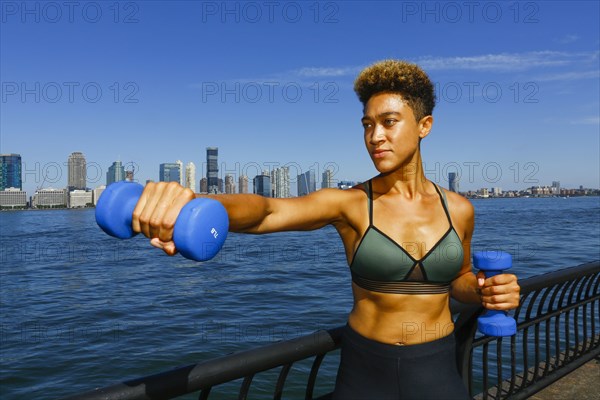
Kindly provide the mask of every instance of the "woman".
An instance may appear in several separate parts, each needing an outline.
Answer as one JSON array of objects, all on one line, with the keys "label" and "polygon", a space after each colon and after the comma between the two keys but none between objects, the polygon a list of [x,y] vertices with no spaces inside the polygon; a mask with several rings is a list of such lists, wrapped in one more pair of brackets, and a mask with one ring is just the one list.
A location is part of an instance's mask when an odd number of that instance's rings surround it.
[{"label": "woman", "polygon": [[[349,190],[324,189],[299,198],[276,199],[246,194],[209,196],[223,203],[228,213],[231,231],[259,234],[281,231],[317,229],[329,224],[334,226],[342,239],[352,276],[354,303],[343,338],[341,360],[333,398],[397,399],[402,398],[426,399],[469,398],[456,369],[452,319],[449,308],[450,295],[461,302],[480,303],[489,309],[508,310],[517,307],[519,300],[519,288],[515,275],[505,274],[486,279],[471,272],[470,245],[474,224],[474,211],[469,201],[455,193],[448,192],[425,178],[419,144],[430,133],[433,124],[434,90],[430,79],[418,66],[401,61],[387,60],[362,70],[355,83],[355,90],[364,106],[362,121],[365,145],[379,174],[370,180]],[[134,210],[133,228],[151,239],[151,244],[172,255],[177,251],[172,240],[173,227],[180,209],[197,195],[173,183],[149,183]]]}]

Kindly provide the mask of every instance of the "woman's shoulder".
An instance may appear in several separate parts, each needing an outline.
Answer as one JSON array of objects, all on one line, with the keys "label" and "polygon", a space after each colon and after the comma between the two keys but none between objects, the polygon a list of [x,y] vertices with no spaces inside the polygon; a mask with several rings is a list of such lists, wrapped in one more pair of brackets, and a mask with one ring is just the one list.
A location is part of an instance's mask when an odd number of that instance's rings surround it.
[{"label": "woman's shoulder", "polygon": [[320,189],[315,192],[313,192],[309,195],[311,199],[328,199],[331,201],[342,203],[346,203],[350,201],[364,199],[366,196],[367,190],[361,183],[351,187],[343,189],[339,188],[328,188]]},{"label": "woman's shoulder", "polygon": [[456,216],[462,218],[473,218],[474,214],[474,209],[472,203],[466,198],[458,193],[454,192],[438,186],[442,190],[446,197],[448,205],[449,210],[453,216]]}]

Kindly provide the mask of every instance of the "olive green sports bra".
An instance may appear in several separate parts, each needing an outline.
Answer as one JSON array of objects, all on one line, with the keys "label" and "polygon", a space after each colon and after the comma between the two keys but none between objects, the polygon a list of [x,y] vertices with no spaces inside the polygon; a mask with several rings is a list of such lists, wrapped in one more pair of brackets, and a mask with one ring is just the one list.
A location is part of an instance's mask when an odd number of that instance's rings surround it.
[{"label": "olive green sports bra", "polygon": [[446,197],[434,183],[449,223],[449,228],[433,247],[419,260],[412,257],[410,253],[383,232],[373,225],[373,205],[371,180],[365,188],[368,194],[369,214],[369,225],[356,250],[350,266],[353,282],[364,289],[377,292],[405,294],[439,294],[449,292],[450,282],[455,279],[463,264],[463,250],[461,241],[453,226],[447,207]]}]

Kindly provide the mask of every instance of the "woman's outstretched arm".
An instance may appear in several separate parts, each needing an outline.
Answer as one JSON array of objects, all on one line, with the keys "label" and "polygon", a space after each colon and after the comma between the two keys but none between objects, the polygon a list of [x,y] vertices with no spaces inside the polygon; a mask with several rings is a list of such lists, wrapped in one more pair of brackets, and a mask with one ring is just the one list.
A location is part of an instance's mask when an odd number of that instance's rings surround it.
[{"label": "woman's outstretched arm", "polygon": [[139,232],[151,239],[151,244],[164,250],[170,256],[177,252],[172,239],[174,225],[179,213],[185,204],[197,197],[205,197],[217,200],[224,206],[228,214],[230,231],[257,234],[294,230],[308,230],[317,229],[329,224],[336,223],[343,219],[344,191],[335,189],[323,189],[305,196],[285,199],[269,198],[253,194],[213,195],[198,195],[174,182],[147,183],[134,211],[132,224],[134,231]]}]

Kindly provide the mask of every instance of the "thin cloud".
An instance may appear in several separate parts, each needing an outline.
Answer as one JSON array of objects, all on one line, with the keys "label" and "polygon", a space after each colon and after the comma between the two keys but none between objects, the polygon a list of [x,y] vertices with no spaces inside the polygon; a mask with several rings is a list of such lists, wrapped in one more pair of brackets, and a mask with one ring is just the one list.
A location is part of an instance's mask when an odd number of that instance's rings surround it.
[{"label": "thin cloud", "polygon": [[538,77],[534,78],[534,80],[539,82],[544,81],[569,81],[585,79],[596,79],[600,78],[600,71],[572,71],[568,72],[553,74],[542,75]]},{"label": "thin cloud", "polygon": [[507,72],[528,70],[543,67],[558,67],[571,65],[579,63],[592,61],[598,58],[598,52],[590,52],[574,53],[550,51],[535,51],[537,52],[491,54],[474,56],[458,57],[423,57],[416,60],[417,63],[427,70],[461,70],[494,71]]},{"label": "thin cloud", "polygon": [[598,116],[592,116],[590,117],[585,117],[575,120],[571,121],[571,124],[576,125],[600,125],[600,117]]},{"label": "thin cloud", "polygon": [[569,44],[579,40],[579,36],[571,34],[569,34],[565,36],[558,40],[558,43],[563,44]]},{"label": "thin cloud", "polygon": [[[513,72],[549,68],[581,67],[596,65],[600,52],[569,52],[547,51],[533,51],[535,52],[490,54],[469,56],[439,57],[426,56],[408,60],[418,64],[428,71],[448,71],[453,70],[499,72]],[[307,83],[312,79],[337,78],[355,77],[366,65],[352,66],[307,66],[292,70],[274,73],[270,76],[252,79],[246,78],[228,79],[224,81],[231,82],[267,84],[285,81]],[[598,71],[574,71],[558,72],[541,76],[535,80],[544,81],[553,81],[598,78]],[[201,85],[195,84],[191,87],[198,87]]]},{"label": "thin cloud", "polygon": [[300,76],[305,77],[337,77],[344,76],[353,75],[359,72],[362,67],[305,67],[294,71],[294,73]]},{"label": "thin cloud", "polygon": [[[509,72],[529,70],[537,68],[558,67],[577,65],[588,62],[595,62],[598,58],[600,52],[583,52],[575,53],[551,51],[534,51],[536,52],[491,54],[470,56],[440,57],[425,56],[410,60],[417,63],[426,70],[468,70]],[[296,75],[306,77],[331,77],[354,76],[365,66],[348,66],[344,67],[304,67],[291,72]]]}]

